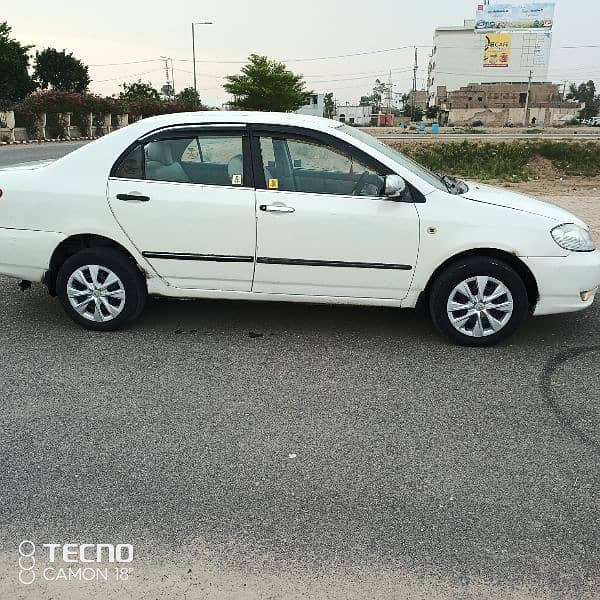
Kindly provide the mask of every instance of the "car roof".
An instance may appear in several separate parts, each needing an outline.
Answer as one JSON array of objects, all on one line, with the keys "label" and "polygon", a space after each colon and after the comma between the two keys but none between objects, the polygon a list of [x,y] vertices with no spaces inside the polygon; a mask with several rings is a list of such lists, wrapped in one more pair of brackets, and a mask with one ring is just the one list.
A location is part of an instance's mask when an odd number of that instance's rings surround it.
[{"label": "car roof", "polygon": [[247,111],[195,111],[193,112],[172,113],[143,119],[144,123],[153,127],[162,127],[181,124],[224,123],[256,123],[272,125],[285,125],[296,126],[325,131],[344,125],[338,121],[315,116],[292,113]]}]

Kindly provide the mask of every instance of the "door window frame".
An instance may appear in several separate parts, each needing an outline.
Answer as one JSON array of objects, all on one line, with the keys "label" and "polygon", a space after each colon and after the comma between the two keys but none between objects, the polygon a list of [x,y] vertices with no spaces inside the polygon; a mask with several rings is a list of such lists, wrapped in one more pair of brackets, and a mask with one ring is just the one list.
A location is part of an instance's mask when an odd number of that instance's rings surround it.
[{"label": "door window frame", "polygon": [[[233,123],[230,127],[226,124],[206,124],[208,125],[171,126],[150,132],[139,138],[129,145],[119,156],[111,168],[108,178],[120,180],[128,180],[161,183],[175,183],[179,185],[187,185],[239,189],[256,189],[249,129],[247,125]],[[141,146],[143,151],[143,147],[147,144],[158,141],[164,141],[180,139],[191,139],[200,137],[203,135],[217,137],[241,137],[242,143],[242,152],[244,173],[242,185],[231,185],[227,186],[201,183],[187,183],[151,180],[145,178],[145,154],[142,166],[144,179],[139,179],[118,177],[116,174],[123,161],[127,158],[132,151]]]}]

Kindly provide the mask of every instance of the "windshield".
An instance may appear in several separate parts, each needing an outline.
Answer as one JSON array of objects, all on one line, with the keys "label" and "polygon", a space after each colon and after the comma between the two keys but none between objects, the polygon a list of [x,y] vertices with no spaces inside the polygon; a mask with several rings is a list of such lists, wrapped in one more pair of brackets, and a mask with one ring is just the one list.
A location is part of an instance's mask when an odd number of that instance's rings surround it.
[{"label": "windshield", "polygon": [[389,146],[371,135],[354,127],[347,125],[342,125],[339,130],[377,150],[392,160],[415,174],[428,183],[441,191],[448,192],[447,186],[440,178],[430,171]]}]

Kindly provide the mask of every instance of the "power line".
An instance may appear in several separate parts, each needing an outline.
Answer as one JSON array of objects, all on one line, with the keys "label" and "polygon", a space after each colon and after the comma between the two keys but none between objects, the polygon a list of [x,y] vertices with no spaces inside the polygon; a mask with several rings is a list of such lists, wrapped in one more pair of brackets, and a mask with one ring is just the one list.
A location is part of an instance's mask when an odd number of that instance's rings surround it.
[{"label": "power line", "polygon": [[116,66],[147,63],[160,61],[161,59],[157,58],[155,59],[151,59],[135,61],[123,62],[114,63],[96,64],[92,64],[86,66],[90,67]]},{"label": "power line", "polygon": [[95,83],[98,83],[114,81],[118,80],[129,79],[143,75],[156,72],[158,71],[162,71],[162,68],[160,68],[151,70],[127,75],[123,75],[107,79],[99,80],[91,80]]},{"label": "power line", "polygon": [[[325,60],[332,60],[344,58],[382,54],[412,49],[416,47],[420,49],[425,48],[433,48],[433,44],[421,44],[419,45],[405,46],[335,55],[314,57],[290,58],[276,59],[285,62],[311,62]],[[116,66],[147,63],[160,61],[162,59],[156,58],[155,59],[97,64],[90,64],[89,67],[97,67]],[[248,59],[244,58],[242,59],[212,60],[197,60],[198,63],[217,64],[245,64]],[[579,45],[571,45],[553,46],[554,49],[589,49],[600,48],[600,44],[581,44]],[[462,49],[462,46],[436,46],[437,49]],[[178,62],[192,62],[191,59],[172,59]],[[512,46],[513,50],[530,46]]]}]

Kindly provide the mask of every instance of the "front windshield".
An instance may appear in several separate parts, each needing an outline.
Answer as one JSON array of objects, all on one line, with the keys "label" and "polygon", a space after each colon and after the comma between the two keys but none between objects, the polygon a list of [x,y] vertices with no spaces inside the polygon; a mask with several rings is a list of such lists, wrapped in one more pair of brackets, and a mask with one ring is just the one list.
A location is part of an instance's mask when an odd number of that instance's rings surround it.
[{"label": "front windshield", "polygon": [[354,127],[347,125],[342,125],[339,130],[377,150],[392,160],[418,176],[422,179],[436,188],[445,192],[449,192],[447,186],[440,178],[430,171],[371,135]]}]

